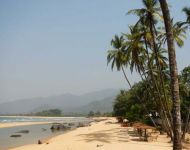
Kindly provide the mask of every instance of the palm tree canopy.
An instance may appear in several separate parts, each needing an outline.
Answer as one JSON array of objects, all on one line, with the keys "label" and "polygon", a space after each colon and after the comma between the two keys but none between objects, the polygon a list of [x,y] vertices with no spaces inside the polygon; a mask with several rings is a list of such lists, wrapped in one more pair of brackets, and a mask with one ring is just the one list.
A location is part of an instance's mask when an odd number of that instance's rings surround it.
[{"label": "palm tree canopy", "polygon": [[[182,47],[184,44],[184,39],[186,39],[186,32],[188,28],[188,27],[185,23],[181,22],[176,22],[172,27],[173,37],[174,35],[174,40],[178,47]],[[164,43],[166,43],[166,32],[162,30],[164,30],[164,28],[158,28],[160,29],[159,32],[158,39]],[[173,20],[172,21],[173,23]]]},{"label": "palm tree canopy", "polygon": [[190,22],[190,7],[185,7],[185,9],[184,7],[182,11],[186,14],[187,18],[186,22],[187,21],[189,24]]},{"label": "palm tree canopy", "polygon": [[113,71],[113,69],[115,65],[118,71],[120,70],[122,66],[127,65],[127,59],[125,54],[124,51],[126,47],[124,43],[125,42],[123,36],[120,36],[120,37],[116,35],[115,35],[114,39],[111,40],[111,44],[114,49],[113,50],[109,50],[108,53],[107,57],[107,61],[108,65],[112,60],[111,67]]}]

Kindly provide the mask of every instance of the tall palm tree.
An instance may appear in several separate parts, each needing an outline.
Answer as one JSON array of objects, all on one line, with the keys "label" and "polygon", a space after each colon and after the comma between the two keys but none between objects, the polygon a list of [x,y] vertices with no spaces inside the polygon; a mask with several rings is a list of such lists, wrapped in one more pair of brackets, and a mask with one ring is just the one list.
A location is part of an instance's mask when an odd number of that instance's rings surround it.
[{"label": "tall palm tree", "polygon": [[123,36],[118,37],[120,36],[115,35],[114,39],[112,39],[111,44],[113,46],[114,50],[110,50],[108,51],[107,60],[108,64],[112,61],[111,67],[113,71],[113,69],[115,65],[118,71],[122,70],[122,71],[127,82],[130,88],[132,87],[130,82],[125,72],[124,67],[125,66],[128,64],[128,60],[124,52],[124,51],[126,47],[124,43],[124,39]]},{"label": "tall palm tree", "polygon": [[[160,13],[161,10],[159,4],[157,0],[142,0],[143,4],[144,4],[144,8],[138,9],[134,9],[129,11],[128,14],[136,14],[139,18],[139,19],[136,24],[137,27],[139,24],[145,26],[146,33],[147,32],[151,33],[150,34],[151,39],[149,43],[149,49],[153,51],[154,53],[156,65],[158,70],[159,78],[158,78],[162,88],[159,88],[153,75],[152,76],[153,82],[155,86],[156,90],[159,94],[158,94],[160,101],[162,101],[161,103],[163,103],[163,107],[168,111],[165,112],[164,110],[163,112],[166,118],[168,126],[170,130],[170,135],[172,138],[172,132],[171,127],[172,129],[171,119],[172,121],[171,113],[169,110],[169,105],[168,107],[166,92],[164,86],[164,82],[162,74],[161,66],[159,62],[159,58],[158,54],[159,46],[157,42],[156,41],[157,34],[156,25],[158,21],[158,20],[162,20],[163,18]],[[164,97],[165,100],[162,100],[163,98],[161,98],[162,96],[162,91],[164,96]],[[151,68],[150,64],[149,63],[149,68]],[[149,50],[146,47],[147,51]],[[145,42],[148,43],[148,41]],[[169,119],[169,120],[167,119],[168,117]]]},{"label": "tall palm tree", "polygon": [[[118,70],[122,69],[124,75],[126,80],[131,88],[133,87],[131,85],[124,70],[124,66],[126,66],[130,63],[133,63],[138,69],[140,68],[137,63],[138,61],[139,63],[138,54],[140,53],[136,53],[134,50],[139,50],[139,45],[140,44],[127,41],[124,40],[123,36],[117,37],[119,36],[115,36],[113,40],[112,38],[111,44],[114,48],[114,50],[109,50],[108,53],[107,57],[107,61],[109,64],[112,60],[112,63],[111,68],[113,69],[115,65],[117,69]],[[143,103],[140,97],[138,95],[137,98],[140,103],[141,103],[145,110],[147,114],[150,118],[155,127],[157,127],[156,123],[155,122],[151,116],[149,116],[149,112],[145,105]],[[132,50],[132,46],[135,49],[133,50]],[[127,50],[127,54],[126,52]],[[133,61],[134,59],[134,63]],[[133,45],[130,45],[131,44]]]},{"label": "tall palm tree", "polygon": [[170,10],[169,12],[167,1],[165,0],[159,0],[161,7],[164,19],[164,22],[167,35],[167,40],[168,52],[169,62],[171,81],[171,88],[173,104],[173,131],[174,135],[173,142],[173,150],[180,150],[182,149],[181,138],[181,119],[180,102],[179,91],[178,74],[176,58],[174,40],[174,38],[172,30],[172,23],[170,15]]},{"label": "tall palm tree", "polygon": [[130,26],[129,29],[130,29],[130,33],[126,34],[122,34],[125,36],[126,40],[125,44],[126,46],[125,54],[129,60],[129,62],[131,71],[132,73],[134,69],[139,73],[141,73],[143,70],[144,64],[145,66],[146,58],[144,45],[144,41],[143,41],[141,36],[142,36],[138,27],[136,26]]}]

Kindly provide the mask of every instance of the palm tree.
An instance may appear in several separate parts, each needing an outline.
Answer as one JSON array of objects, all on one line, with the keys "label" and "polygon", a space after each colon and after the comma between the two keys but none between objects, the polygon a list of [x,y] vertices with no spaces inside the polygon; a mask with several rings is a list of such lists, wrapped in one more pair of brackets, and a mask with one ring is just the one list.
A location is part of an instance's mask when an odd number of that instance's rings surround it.
[{"label": "palm tree", "polygon": [[124,51],[126,47],[124,43],[124,39],[123,36],[118,37],[120,36],[115,35],[115,37],[116,38],[112,39],[111,44],[113,46],[114,50],[110,50],[108,51],[107,60],[108,64],[112,61],[111,67],[113,71],[113,69],[115,65],[117,69],[119,72],[122,68],[122,71],[126,80],[129,85],[130,89],[132,87],[126,74],[124,70],[124,65],[125,67],[128,63],[128,60],[124,52]]},{"label": "palm tree", "polygon": [[185,13],[187,17],[186,22],[189,23],[190,23],[190,7],[185,7],[185,9],[184,7],[182,11],[185,12]]},{"label": "palm tree", "polygon": [[[163,18],[160,14],[161,9],[160,8],[157,0],[142,0],[143,4],[144,4],[144,8],[138,9],[134,9],[129,11],[128,14],[137,14],[135,15],[139,16],[139,20],[137,21],[136,26],[137,26],[141,25],[146,27],[144,27],[146,34],[148,31],[150,38],[151,36],[150,41],[146,40],[146,37],[145,40],[147,52],[147,57],[148,55],[148,46],[150,50],[153,50],[155,58],[156,65],[158,70],[159,78],[158,78],[162,88],[159,88],[153,75],[152,76],[153,82],[155,86],[156,90],[159,94],[158,94],[160,101],[163,105],[163,106],[167,111],[168,112],[163,111],[164,114],[166,118],[169,129],[170,129],[170,135],[172,139],[172,129],[171,131],[172,126],[171,122],[172,118],[171,113],[169,110],[169,105],[168,107],[166,92],[164,86],[164,82],[162,74],[161,66],[159,62],[159,58],[158,54],[159,46],[157,42],[156,41],[157,32],[156,27],[158,20],[162,20]],[[162,100],[162,93],[163,91],[164,99],[166,100]],[[150,64],[148,64],[150,69],[152,70]],[[170,118],[169,121],[167,118]]]},{"label": "palm tree", "polygon": [[[138,55],[140,53],[136,52],[140,49],[139,47],[139,43],[135,42],[127,41],[124,40],[123,36],[118,37],[117,34],[114,38],[113,40],[112,38],[111,45],[113,46],[114,50],[109,50],[108,53],[107,57],[107,61],[109,64],[112,60],[112,63],[111,68],[113,69],[115,65],[118,71],[122,69],[124,76],[130,87],[131,89],[132,87],[130,83],[124,70],[124,66],[126,66],[126,68],[129,63],[134,65],[131,66],[136,66],[136,68],[140,69],[139,65],[138,65],[140,61],[139,62]],[[145,110],[147,114],[149,114],[149,112],[145,105],[143,103],[140,97],[137,96],[138,101],[141,103]],[[156,125],[152,117],[148,115],[149,116],[151,120],[155,127],[156,127]],[[136,49],[137,51],[135,51]],[[133,45],[130,45],[131,44]],[[135,49],[132,49],[133,48]]]},{"label": "palm tree", "polygon": [[134,69],[139,73],[143,72],[144,66],[147,58],[146,58],[144,45],[144,41],[142,40],[142,36],[140,32],[140,29],[136,26],[130,26],[129,29],[130,29],[130,33],[126,34],[122,34],[125,36],[126,40],[125,44],[126,46],[125,54],[129,60],[129,63],[130,67],[132,73]]},{"label": "palm tree", "polygon": [[[186,30],[188,29],[188,25],[187,27],[186,23],[182,22],[177,22],[173,25],[172,30],[173,34],[175,43],[177,44],[177,46],[181,48],[184,44],[184,39],[186,39]],[[166,32],[162,30],[166,30],[165,29],[164,27],[160,32],[159,30],[159,34],[158,38],[161,42],[165,44],[167,39]],[[172,21],[173,23],[173,20]]]},{"label": "palm tree", "polygon": [[169,62],[171,81],[171,89],[173,104],[173,131],[174,135],[173,142],[173,150],[180,150],[182,149],[181,138],[181,118],[180,103],[179,90],[178,75],[176,58],[174,40],[174,38],[172,30],[172,22],[170,16],[170,12],[168,8],[168,5],[166,0],[159,0],[161,7],[164,19],[165,28],[167,35],[167,40],[168,52]]}]

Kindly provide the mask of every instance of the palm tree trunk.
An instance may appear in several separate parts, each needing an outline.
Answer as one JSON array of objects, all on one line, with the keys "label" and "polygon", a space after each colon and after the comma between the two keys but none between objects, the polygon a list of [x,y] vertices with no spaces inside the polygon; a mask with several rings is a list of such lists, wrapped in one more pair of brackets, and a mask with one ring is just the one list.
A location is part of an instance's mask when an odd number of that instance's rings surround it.
[{"label": "palm tree trunk", "polygon": [[[149,112],[145,105],[141,100],[139,96],[137,96],[137,98],[144,108],[147,114],[151,120],[155,127],[157,127],[156,123],[155,122],[151,116],[150,117]],[[131,85],[124,70],[123,66],[121,66],[123,74],[124,74],[125,78],[128,83],[131,89],[133,87]]]},{"label": "palm tree trunk", "polygon": [[[141,80],[145,82],[146,82],[147,81],[148,81],[145,75],[145,73],[144,68],[142,68],[144,76],[145,76],[146,80],[146,81],[145,80],[143,77],[143,75],[141,73],[140,71],[139,73],[141,77]],[[157,129],[157,126],[154,120],[151,116],[149,116],[152,122]],[[148,87],[147,86],[146,84],[146,90],[149,91],[149,95],[153,94],[151,93],[153,92],[150,92]],[[148,115],[149,113],[144,104],[143,105],[143,106],[145,109],[147,113]]]},{"label": "palm tree trunk", "polygon": [[170,16],[170,14],[166,0],[159,0],[161,7],[164,19],[165,27],[167,35],[167,39],[168,53],[170,70],[171,82],[171,88],[173,104],[173,131],[174,135],[173,144],[173,150],[182,150],[181,135],[181,119],[180,102],[179,91],[178,74],[176,58],[174,42],[174,39],[172,29],[172,24]]},{"label": "palm tree trunk", "polygon": [[154,29],[154,25],[152,21],[153,19],[152,20],[152,15],[150,15],[150,30],[152,37],[153,44],[153,48],[155,55],[156,65],[158,69],[159,78],[161,83],[161,87],[159,88],[160,90],[160,95],[163,89],[164,99],[166,100],[164,100],[161,98],[163,105],[165,109],[163,110],[166,112],[164,112],[166,116],[166,120],[168,120],[168,124],[171,136],[171,140],[173,140],[172,127],[172,116],[169,109],[169,105],[168,104],[165,90],[163,77],[162,74],[161,68],[158,58],[158,49],[155,38],[155,34],[156,30],[154,33],[153,27]]},{"label": "palm tree trunk", "polygon": [[123,66],[121,66],[122,70],[123,73],[125,78],[128,83],[130,88],[132,88],[131,84],[130,83],[124,70]]},{"label": "palm tree trunk", "polygon": [[[146,38],[147,37],[144,37],[146,49],[146,52],[148,60],[148,68],[150,69],[150,73],[153,84],[155,88],[158,93],[159,103],[158,101],[159,105],[163,108],[163,115],[161,115],[161,111],[160,114],[161,116],[165,117],[161,119],[166,121],[164,123],[163,121],[161,122],[167,125],[164,125],[166,131],[169,136],[170,136],[171,140],[173,140],[173,134],[171,126],[171,122],[169,120],[165,111],[165,105],[163,104],[164,102],[162,100],[160,91],[158,87],[158,85],[153,74],[153,70],[151,64],[149,56],[147,43]],[[145,33],[146,32],[146,28],[144,28]],[[156,95],[155,98],[157,98]]]},{"label": "palm tree trunk", "polygon": [[[171,141],[173,136],[171,129],[170,127],[169,129],[169,120],[167,118],[165,113],[162,113],[161,109],[160,108],[160,107],[158,107],[158,110],[157,111],[159,112],[161,120],[162,120],[162,126],[164,130],[165,132],[166,130],[167,135],[171,137]],[[163,106],[162,101],[158,101],[156,100],[157,98],[157,97],[154,91],[152,90],[154,89],[151,89],[151,84],[152,83],[148,82],[149,88],[150,86],[151,91],[149,92],[150,96],[152,94],[154,96],[155,100],[155,101],[154,101],[157,106],[158,106],[162,106],[163,108]],[[146,81],[148,81],[147,77],[145,76],[145,72],[143,68],[142,70],[145,77]],[[146,89],[148,89],[148,88],[146,85]],[[142,79],[143,81],[143,77],[141,77]],[[160,98],[158,99],[160,100]]]},{"label": "palm tree trunk", "polygon": [[166,95],[166,91],[164,85],[164,81],[162,73],[162,71],[158,58],[158,49],[156,45],[155,38],[153,30],[154,28],[155,34],[157,37],[157,33],[155,25],[151,22],[151,25],[152,23],[153,27],[152,26],[150,27],[152,36],[153,36],[153,39],[154,51],[156,55],[156,63],[159,71],[159,75],[160,79],[163,92],[165,101],[164,102],[168,115],[168,116],[170,120],[171,128],[173,128],[172,121],[172,117],[171,112],[169,108],[168,100]]}]

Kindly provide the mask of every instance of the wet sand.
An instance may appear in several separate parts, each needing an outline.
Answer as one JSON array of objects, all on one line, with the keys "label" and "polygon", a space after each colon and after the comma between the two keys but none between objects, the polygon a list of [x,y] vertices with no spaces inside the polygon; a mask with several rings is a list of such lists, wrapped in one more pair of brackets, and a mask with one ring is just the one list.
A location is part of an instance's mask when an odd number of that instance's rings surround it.
[{"label": "wet sand", "polygon": [[13,123],[0,123],[0,128],[4,128],[11,127],[19,126],[32,125],[43,124],[47,124],[51,122],[15,122]]}]

